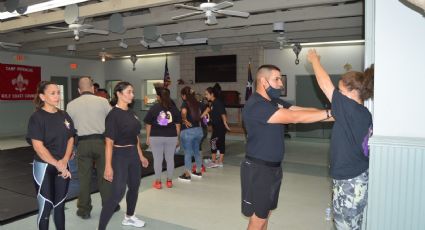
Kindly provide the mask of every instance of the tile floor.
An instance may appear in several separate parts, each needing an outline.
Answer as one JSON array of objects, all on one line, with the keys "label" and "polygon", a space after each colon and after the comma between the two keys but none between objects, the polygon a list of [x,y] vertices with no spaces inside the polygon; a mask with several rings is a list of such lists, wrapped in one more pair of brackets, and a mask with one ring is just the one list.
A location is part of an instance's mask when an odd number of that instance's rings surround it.
[{"label": "tile floor", "polygon": [[[244,143],[240,137],[230,137],[227,146],[228,155],[226,156],[224,168],[209,169],[202,179],[194,179],[189,183],[181,182],[176,179],[173,188],[158,190],[151,188],[152,176],[142,179],[136,211],[137,215],[148,223],[143,229],[162,230],[198,229],[202,230],[245,229],[249,220],[240,213],[240,194],[239,163],[244,156]],[[333,228],[331,222],[325,220],[325,210],[328,206],[331,199],[330,192],[330,180],[328,176],[328,154],[329,144],[327,140],[301,139],[286,139],[286,150],[283,179],[278,207],[272,214],[269,224],[269,229],[308,230],[328,230]],[[93,208],[90,220],[82,220],[75,215],[76,209],[76,200],[68,202],[66,206],[66,229],[96,229],[100,210],[100,198],[98,194],[92,194]],[[0,227],[1,230],[26,230],[36,229],[36,216],[32,216]],[[121,203],[121,210],[115,214],[108,225],[108,229],[135,229],[130,227],[123,227],[121,223],[126,205],[124,199]],[[18,139],[0,140],[0,149],[26,145],[25,141]],[[182,173],[182,167],[175,170],[175,178]]]}]

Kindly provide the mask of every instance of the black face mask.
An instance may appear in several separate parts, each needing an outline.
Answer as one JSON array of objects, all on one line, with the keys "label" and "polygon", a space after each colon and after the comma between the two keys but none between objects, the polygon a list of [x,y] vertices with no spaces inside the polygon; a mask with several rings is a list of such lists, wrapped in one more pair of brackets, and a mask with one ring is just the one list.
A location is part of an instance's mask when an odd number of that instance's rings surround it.
[{"label": "black face mask", "polygon": [[268,81],[266,80],[269,85],[269,87],[265,88],[267,95],[272,99],[276,99],[280,98],[281,90],[282,89],[277,89],[272,87]]}]

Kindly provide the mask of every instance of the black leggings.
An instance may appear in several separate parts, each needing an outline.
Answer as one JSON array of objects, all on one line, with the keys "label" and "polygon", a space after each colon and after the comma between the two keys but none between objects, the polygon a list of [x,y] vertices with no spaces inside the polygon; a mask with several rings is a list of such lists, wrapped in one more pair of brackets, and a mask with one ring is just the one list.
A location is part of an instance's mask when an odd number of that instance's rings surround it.
[{"label": "black leggings", "polygon": [[120,147],[122,148],[114,147],[113,150],[112,159],[113,175],[111,196],[110,197],[103,206],[100,216],[99,225],[99,230],[104,230],[112,216],[117,206],[124,196],[127,184],[128,188],[126,197],[127,209],[126,215],[131,216],[135,214],[134,213],[138,197],[138,192],[140,184],[141,174],[141,165],[136,146],[131,146],[129,147]]},{"label": "black leggings", "polygon": [[223,124],[223,126],[213,126],[212,129],[212,133],[210,141],[211,148],[211,152],[212,154],[216,154],[218,150],[221,153],[219,154],[224,154],[225,152],[225,141],[226,129]]},{"label": "black leggings", "polygon": [[65,222],[64,203],[68,190],[69,183],[69,179],[65,179],[58,175],[59,173],[55,167],[46,163],[35,161],[33,163],[33,177],[37,193],[37,198],[39,211],[37,221],[38,228],[41,230],[49,230],[49,219],[52,208],[54,211],[54,222],[57,230],[65,230]]}]

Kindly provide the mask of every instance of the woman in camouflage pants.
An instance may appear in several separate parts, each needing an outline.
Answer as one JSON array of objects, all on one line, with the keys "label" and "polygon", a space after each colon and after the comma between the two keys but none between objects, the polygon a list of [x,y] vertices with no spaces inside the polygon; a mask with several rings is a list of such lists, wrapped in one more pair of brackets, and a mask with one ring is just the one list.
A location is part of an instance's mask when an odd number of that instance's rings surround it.
[{"label": "woman in camouflage pants", "polygon": [[331,112],[327,117],[335,121],[333,126],[330,146],[331,152],[331,176],[333,179],[333,210],[335,226],[339,230],[349,230],[360,229],[362,225],[364,211],[367,204],[368,179],[369,157],[368,140],[371,134],[372,124],[372,116],[368,109],[363,105],[364,101],[373,95],[373,67],[364,73],[352,71],[345,73],[341,78],[338,85],[338,89],[335,88],[329,76],[320,63],[320,59],[315,50],[309,50],[308,55],[308,60],[312,64],[318,84],[331,103]]}]

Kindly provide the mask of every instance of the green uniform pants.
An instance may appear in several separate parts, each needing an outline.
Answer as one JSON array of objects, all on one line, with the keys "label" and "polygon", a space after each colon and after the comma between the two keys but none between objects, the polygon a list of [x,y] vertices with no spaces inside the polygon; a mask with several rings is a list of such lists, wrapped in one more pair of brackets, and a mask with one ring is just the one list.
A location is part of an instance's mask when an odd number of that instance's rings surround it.
[{"label": "green uniform pants", "polygon": [[104,139],[90,139],[86,140],[81,140],[78,145],[77,150],[77,159],[78,175],[80,183],[80,190],[77,205],[78,209],[77,214],[82,215],[89,214],[92,209],[91,200],[91,184],[93,167],[95,167],[97,174],[97,182],[102,201],[102,205],[107,201],[111,193],[111,183],[107,181],[103,178],[105,166],[105,146]]}]

